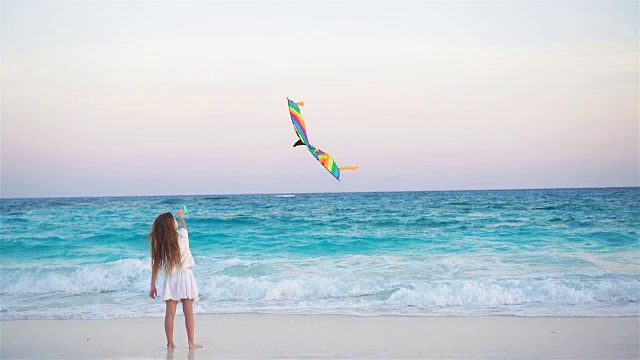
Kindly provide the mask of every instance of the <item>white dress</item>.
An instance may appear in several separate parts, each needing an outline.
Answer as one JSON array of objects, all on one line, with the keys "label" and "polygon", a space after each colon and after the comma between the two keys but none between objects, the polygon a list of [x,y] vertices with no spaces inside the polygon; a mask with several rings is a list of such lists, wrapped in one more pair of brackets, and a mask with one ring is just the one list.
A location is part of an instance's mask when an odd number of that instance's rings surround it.
[{"label": "white dress", "polygon": [[181,256],[181,266],[172,270],[170,274],[165,274],[164,285],[164,300],[172,300],[179,301],[182,299],[198,299],[198,289],[195,277],[191,269],[195,264],[194,260],[189,247],[189,242],[187,229],[181,228],[178,232],[178,239]]}]

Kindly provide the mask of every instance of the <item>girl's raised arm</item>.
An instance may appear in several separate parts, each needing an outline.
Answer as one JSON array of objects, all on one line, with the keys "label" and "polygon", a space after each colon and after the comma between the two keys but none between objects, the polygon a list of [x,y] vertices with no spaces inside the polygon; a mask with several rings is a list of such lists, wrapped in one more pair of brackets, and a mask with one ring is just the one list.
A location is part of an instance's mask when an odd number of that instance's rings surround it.
[{"label": "girl's raised arm", "polygon": [[180,226],[185,229],[187,229],[186,222],[185,224],[184,217],[184,210],[185,209],[181,208],[176,212],[176,215],[178,218],[180,222]]}]

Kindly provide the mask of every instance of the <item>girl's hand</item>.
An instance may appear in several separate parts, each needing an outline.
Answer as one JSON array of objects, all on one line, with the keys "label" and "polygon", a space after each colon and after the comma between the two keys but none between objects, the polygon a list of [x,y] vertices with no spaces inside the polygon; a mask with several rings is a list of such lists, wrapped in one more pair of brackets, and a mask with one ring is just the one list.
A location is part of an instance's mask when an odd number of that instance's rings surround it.
[{"label": "girl's hand", "polygon": [[184,214],[184,210],[185,209],[181,208],[176,212],[176,216],[181,219],[182,217],[183,219]]},{"label": "girl's hand", "polygon": [[149,296],[153,299],[155,299],[157,296],[157,290],[155,286],[152,286],[149,292]]}]

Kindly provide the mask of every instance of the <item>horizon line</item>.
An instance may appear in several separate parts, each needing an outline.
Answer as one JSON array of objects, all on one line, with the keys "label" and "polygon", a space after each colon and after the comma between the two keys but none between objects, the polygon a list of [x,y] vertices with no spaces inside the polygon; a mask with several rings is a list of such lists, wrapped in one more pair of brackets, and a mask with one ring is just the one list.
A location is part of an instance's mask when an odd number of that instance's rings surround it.
[{"label": "horizon line", "polygon": [[559,190],[583,190],[606,189],[639,189],[640,185],[634,186],[613,186],[591,187],[566,187],[514,188],[496,188],[474,189],[455,189],[433,190],[390,190],[368,191],[346,191],[324,192],[278,192],[256,193],[239,193],[197,194],[169,194],[147,195],[102,195],[84,196],[80,195],[76,196],[49,196],[27,197],[4,197],[0,194],[0,201],[5,200],[27,200],[50,199],[64,199],[97,198],[121,198],[144,197],[179,197],[202,196],[242,196],[265,195],[277,195],[290,194],[297,195],[306,194],[310,195],[317,194],[337,194],[360,193],[389,193],[432,192],[463,192],[486,191],[518,191]]}]

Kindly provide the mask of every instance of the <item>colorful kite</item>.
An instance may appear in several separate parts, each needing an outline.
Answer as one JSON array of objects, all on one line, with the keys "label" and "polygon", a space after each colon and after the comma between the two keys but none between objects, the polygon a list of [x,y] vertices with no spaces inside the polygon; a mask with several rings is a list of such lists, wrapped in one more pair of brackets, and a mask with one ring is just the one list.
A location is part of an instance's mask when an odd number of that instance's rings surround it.
[{"label": "colorful kite", "polygon": [[297,103],[287,99],[290,114],[294,129],[299,139],[293,146],[305,145],[314,157],[338,180],[339,180],[341,170],[357,170],[359,166],[354,166],[338,167],[333,158],[328,154],[310,144],[308,138],[304,121],[299,106],[303,106],[304,102],[299,102]]}]

